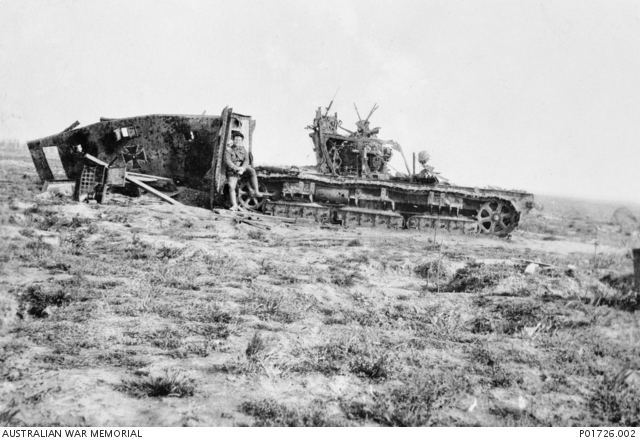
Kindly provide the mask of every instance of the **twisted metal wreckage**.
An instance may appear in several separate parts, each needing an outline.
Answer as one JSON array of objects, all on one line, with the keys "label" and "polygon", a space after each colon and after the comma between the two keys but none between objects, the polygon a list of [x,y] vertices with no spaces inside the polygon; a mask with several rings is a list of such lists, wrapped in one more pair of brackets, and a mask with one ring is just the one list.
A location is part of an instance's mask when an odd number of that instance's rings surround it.
[{"label": "twisted metal wreckage", "polygon": [[[324,113],[318,109],[310,129],[317,161],[316,167],[292,168],[256,166],[261,190],[267,197],[255,198],[247,181],[238,183],[238,200],[243,207],[277,217],[350,226],[365,226],[384,229],[430,230],[443,228],[453,232],[505,236],[516,228],[522,214],[537,206],[532,194],[520,191],[456,186],[441,181],[437,175],[417,175],[411,171],[399,143],[378,138],[379,128],[369,128],[369,119],[377,107],[373,108],[366,119],[359,118],[354,131],[343,128],[337,114],[329,115],[330,105]],[[114,191],[136,196],[143,189],[173,204],[184,204],[210,208],[227,206],[224,155],[232,130],[244,134],[250,160],[253,166],[252,143],[255,121],[226,107],[220,116],[194,115],[151,115],[117,119],[101,118],[100,122],[79,128],[76,123],[58,134],[27,142],[38,174],[47,187],[64,183],[75,184],[74,196],[78,201],[93,198],[100,202]],[[392,152],[400,152],[407,168],[407,175],[392,176],[388,169]]]}]

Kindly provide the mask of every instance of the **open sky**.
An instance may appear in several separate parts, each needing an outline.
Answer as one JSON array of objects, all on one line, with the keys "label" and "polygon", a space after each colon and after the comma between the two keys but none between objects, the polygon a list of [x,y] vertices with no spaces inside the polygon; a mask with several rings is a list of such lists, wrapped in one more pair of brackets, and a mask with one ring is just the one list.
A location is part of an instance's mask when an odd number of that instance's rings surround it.
[{"label": "open sky", "polygon": [[[78,119],[83,125],[97,122],[100,117],[123,117],[158,113],[219,114],[226,105],[257,120],[253,153],[258,164],[285,165],[312,164],[314,157],[307,129],[318,106],[326,107],[340,87],[332,108],[349,129],[357,119],[353,104],[365,115],[377,102],[379,108],[372,117],[372,127],[381,126],[380,138],[399,141],[408,156],[426,148],[436,169],[456,184],[478,186],[492,185],[541,193],[640,202],[640,1],[541,0],[289,1],[70,1],[0,0],[0,138],[34,139],[57,133]],[[398,155],[391,164],[401,171],[405,166]]]}]

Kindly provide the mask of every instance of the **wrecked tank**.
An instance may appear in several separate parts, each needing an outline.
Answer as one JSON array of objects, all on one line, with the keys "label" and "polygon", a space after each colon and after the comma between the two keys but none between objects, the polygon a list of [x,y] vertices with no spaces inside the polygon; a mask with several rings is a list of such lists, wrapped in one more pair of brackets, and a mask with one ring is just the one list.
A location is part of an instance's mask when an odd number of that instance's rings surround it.
[{"label": "wrecked tank", "polygon": [[[198,115],[151,115],[123,118],[101,118],[99,122],[78,128],[76,123],[58,134],[27,142],[37,173],[46,185],[74,184],[76,200],[94,199],[101,203],[111,192],[122,192],[136,197],[142,189],[173,204],[185,204],[210,208],[228,206],[224,156],[232,131],[240,131],[244,136],[250,163],[258,173],[261,193],[267,193],[268,197],[256,198],[246,180],[237,185],[238,201],[245,208],[271,215],[317,222],[384,229],[412,229],[422,231],[441,229],[465,234],[472,233],[505,236],[516,228],[522,214],[536,206],[533,195],[525,192],[451,185],[434,176],[422,177],[411,172],[401,147],[397,142],[378,138],[379,128],[369,129],[369,117],[359,120],[354,131],[343,128],[337,114],[328,115],[329,106],[324,113],[319,107],[310,129],[316,157],[316,165],[311,167],[280,167],[254,166],[251,142],[256,123],[250,116],[240,114],[227,107],[218,116]],[[389,170],[389,162],[394,152],[401,154],[407,167],[407,175],[392,175]],[[338,134],[339,128],[347,134]]]},{"label": "wrecked tank", "polygon": [[[147,191],[172,203],[181,203],[208,208],[224,203],[222,191],[216,191],[216,184],[224,173],[219,173],[225,146],[231,130],[240,131],[245,136],[248,152],[252,162],[251,140],[256,123],[251,117],[235,113],[226,107],[219,116],[199,115],[149,115],[124,118],[100,118],[99,122],[78,128],[78,122],[57,134],[27,142],[37,172],[45,187],[69,183],[75,186],[75,198],[82,201],[85,196],[99,194],[94,198],[100,202],[111,192],[120,192],[133,196],[139,195],[140,189]],[[213,173],[216,166],[218,171],[214,179]]]},{"label": "wrecked tank", "polygon": [[[518,226],[521,216],[536,206],[532,194],[520,191],[450,185],[434,176],[421,177],[411,172],[401,147],[397,142],[378,138],[379,128],[369,129],[369,119],[376,106],[365,120],[359,119],[354,131],[343,128],[337,114],[330,115],[318,108],[312,125],[308,126],[316,157],[316,166],[308,171],[297,168],[256,167],[260,183],[269,193],[269,200],[259,200],[244,196],[243,202],[247,207],[260,209],[275,216],[310,219],[319,222],[332,222],[348,226],[371,227],[385,230],[403,228],[421,231],[443,229],[464,234],[477,233],[500,236],[506,236]],[[389,170],[389,162],[394,151],[401,154],[407,167],[408,174],[393,176]],[[347,134],[337,133],[342,128]]]}]

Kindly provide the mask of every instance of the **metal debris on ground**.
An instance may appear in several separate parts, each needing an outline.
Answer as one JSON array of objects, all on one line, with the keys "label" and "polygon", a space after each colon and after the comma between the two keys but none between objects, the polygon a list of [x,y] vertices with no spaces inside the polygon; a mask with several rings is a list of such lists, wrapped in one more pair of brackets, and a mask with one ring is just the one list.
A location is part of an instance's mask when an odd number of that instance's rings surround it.
[{"label": "metal debris on ground", "polygon": [[525,269],[525,271],[524,272],[528,274],[534,274],[539,267],[539,265],[535,263],[529,263]]},{"label": "metal debris on ground", "polygon": [[515,266],[519,265],[518,263],[513,261],[514,260],[506,259],[496,259],[488,258],[486,259],[476,259],[475,262],[476,264],[489,265],[500,265]]}]

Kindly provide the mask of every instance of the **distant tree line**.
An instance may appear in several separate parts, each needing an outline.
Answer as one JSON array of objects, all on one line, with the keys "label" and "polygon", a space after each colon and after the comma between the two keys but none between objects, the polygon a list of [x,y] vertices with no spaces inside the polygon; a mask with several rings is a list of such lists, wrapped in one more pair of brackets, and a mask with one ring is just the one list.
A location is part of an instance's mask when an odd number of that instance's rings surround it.
[{"label": "distant tree line", "polygon": [[0,139],[0,149],[7,150],[13,149],[14,150],[20,150],[24,148],[25,147],[25,143],[17,139]]}]

